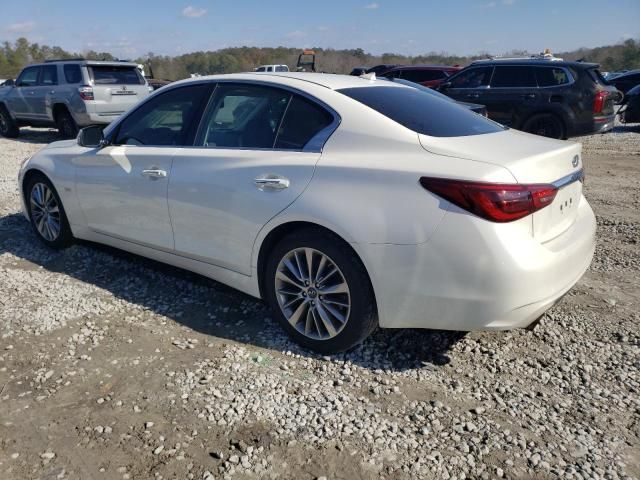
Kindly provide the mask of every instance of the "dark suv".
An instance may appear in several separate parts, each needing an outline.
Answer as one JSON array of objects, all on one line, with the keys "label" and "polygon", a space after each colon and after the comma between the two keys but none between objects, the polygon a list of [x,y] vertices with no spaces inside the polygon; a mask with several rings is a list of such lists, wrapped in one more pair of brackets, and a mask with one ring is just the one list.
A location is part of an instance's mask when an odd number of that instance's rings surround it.
[{"label": "dark suv", "polygon": [[451,77],[439,87],[440,91],[457,100],[485,104],[489,118],[502,124],[531,133],[559,139],[608,131],[614,127],[614,104],[620,97],[620,93],[605,81],[598,70],[598,64],[534,58],[522,59],[497,59],[477,61]]}]

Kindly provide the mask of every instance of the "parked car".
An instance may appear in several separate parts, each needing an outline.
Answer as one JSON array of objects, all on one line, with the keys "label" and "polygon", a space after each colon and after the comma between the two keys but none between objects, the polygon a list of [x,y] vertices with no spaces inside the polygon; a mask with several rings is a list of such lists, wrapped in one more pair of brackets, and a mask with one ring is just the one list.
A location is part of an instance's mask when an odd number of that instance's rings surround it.
[{"label": "parked car", "polygon": [[263,65],[258,67],[253,71],[260,72],[289,72],[289,67],[286,65]]},{"label": "parked car", "polygon": [[612,85],[617,89],[625,94],[630,90],[636,86],[640,84],[640,69],[636,70],[629,71],[620,75],[614,76],[613,78],[607,79],[607,82]]},{"label": "parked car", "polygon": [[149,94],[149,86],[134,63],[93,61],[83,60],[57,60],[29,66],[23,69],[12,87],[0,90],[0,135],[7,137],[18,137],[20,126],[49,127],[56,127],[64,138],[76,137],[79,127],[96,124],[108,124]]},{"label": "parked car", "polygon": [[154,91],[167,85],[173,82],[167,79],[163,79],[155,78],[151,64],[146,65],[138,64],[138,69],[145,79],[151,90]]},{"label": "parked car", "polygon": [[452,75],[461,70],[459,66],[421,65],[406,65],[402,66],[397,66],[391,69],[384,71],[376,75],[395,78],[400,78],[432,88],[437,86],[446,81]]},{"label": "parked car", "polygon": [[388,71],[397,66],[399,65],[397,64],[381,64],[374,66],[367,69],[365,73],[375,73],[376,75],[380,75],[384,72]]},{"label": "parked car", "polygon": [[350,73],[350,75],[355,76],[359,76],[364,74],[367,73],[367,67],[354,67]]},{"label": "parked car", "polygon": [[477,102],[486,106],[490,118],[504,125],[535,134],[558,139],[609,131],[613,128],[615,102],[621,94],[606,82],[599,73],[597,64],[535,58],[531,59],[497,59],[477,61],[451,77],[439,87],[440,91],[457,100]]},{"label": "parked car", "polygon": [[35,154],[20,167],[19,182],[24,211],[40,241],[53,248],[65,248],[76,238],[103,243],[203,274],[268,302],[282,327],[303,346],[327,353],[349,349],[363,340],[376,328],[507,329],[530,325],[574,285],[590,264],[594,251],[595,217],[582,193],[581,144],[555,141],[506,128],[438,96],[399,83],[343,75],[298,73],[272,75],[249,73],[186,79],[163,88],[104,129],[92,126],[82,130],[76,141],[56,142]]},{"label": "parked car", "polygon": [[622,105],[618,113],[622,123],[640,123],[640,85],[637,86],[628,91],[624,98]]},{"label": "parked car", "polygon": [[439,98],[455,103],[486,117],[487,113],[486,107],[483,105],[466,102],[457,101],[437,91],[419,84],[406,80],[398,78],[393,78],[379,77],[379,78],[406,85],[421,90],[428,94],[436,96]]}]

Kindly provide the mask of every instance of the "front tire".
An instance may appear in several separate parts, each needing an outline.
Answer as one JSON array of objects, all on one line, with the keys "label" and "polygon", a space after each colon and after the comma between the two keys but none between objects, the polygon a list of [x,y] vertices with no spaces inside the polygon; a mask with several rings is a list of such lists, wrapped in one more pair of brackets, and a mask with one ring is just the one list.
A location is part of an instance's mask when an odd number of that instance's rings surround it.
[{"label": "front tire", "polygon": [[300,345],[323,354],[336,353],[347,350],[359,344],[373,332],[378,324],[376,302],[367,272],[353,250],[341,239],[323,230],[310,228],[298,231],[286,236],[275,245],[267,261],[263,282],[266,298],[277,320],[292,338]]},{"label": "front tire", "polygon": [[61,249],[68,247],[73,243],[73,237],[66,214],[59,196],[52,184],[44,175],[37,174],[28,179],[25,190],[26,202],[29,214],[30,221],[35,233],[42,242],[50,248]]},{"label": "front tire", "polygon": [[566,134],[564,126],[561,120],[556,116],[552,114],[537,114],[527,119],[523,125],[522,130],[529,133],[555,139],[566,139]]},{"label": "front tire", "polygon": [[2,105],[0,105],[0,135],[7,138],[17,138],[19,135],[19,128],[13,120],[10,115],[6,108]]}]

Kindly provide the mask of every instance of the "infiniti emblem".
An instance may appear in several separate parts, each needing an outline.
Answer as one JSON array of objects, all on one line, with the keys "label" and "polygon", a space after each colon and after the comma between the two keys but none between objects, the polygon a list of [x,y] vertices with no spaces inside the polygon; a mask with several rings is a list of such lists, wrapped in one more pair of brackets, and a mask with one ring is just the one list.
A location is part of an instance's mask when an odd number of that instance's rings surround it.
[{"label": "infiniti emblem", "polygon": [[572,162],[572,166],[574,167],[578,167],[579,163],[579,156],[577,155],[573,157]]}]

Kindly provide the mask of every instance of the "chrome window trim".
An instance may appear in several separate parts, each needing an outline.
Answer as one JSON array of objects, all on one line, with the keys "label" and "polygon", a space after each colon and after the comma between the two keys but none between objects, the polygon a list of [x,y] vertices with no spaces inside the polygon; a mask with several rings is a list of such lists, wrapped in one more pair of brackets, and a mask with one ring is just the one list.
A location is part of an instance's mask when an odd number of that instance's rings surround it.
[{"label": "chrome window trim", "polygon": [[[177,85],[168,85],[150,95],[134,108],[110,124],[105,130],[105,139],[109,140],[108,146],[114,146],[166,148],[226,150],[243,150],[316,153],[321,153],[326,143],[339,126],[342,120],[338,112],[321,100],[297,88],[263,80],[227,79],[213,79],[190,82]],[[251,148],[247,147],[206,147],[202,145],[194,145],[200,133],[204,119],[209,108],[217,87],[221,83],[229,83],[258,85],[281,89],[300,96],[316,104],[329,112],[333,119],[331,123],[312,137],[302,149]],[[110,135],[117,131],[120,124],[128,117],[157,95],[169,92],[173,89],[203,85],[215,85],[207,100],[207,104],[199,120],[193,145],[116,145],[110,143]]]}]

